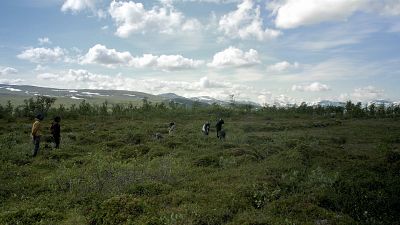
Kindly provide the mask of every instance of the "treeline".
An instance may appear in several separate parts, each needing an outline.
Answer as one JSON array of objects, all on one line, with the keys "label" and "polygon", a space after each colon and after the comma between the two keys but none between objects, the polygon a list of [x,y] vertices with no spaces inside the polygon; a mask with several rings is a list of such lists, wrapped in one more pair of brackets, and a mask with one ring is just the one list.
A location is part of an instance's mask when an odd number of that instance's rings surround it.
[{"label": "treeline", "polygon": [[62,104],[57,107],[53,107],[56,100],[56,98],[44,96],[36,96],[36,98],[25,99],[23,105],[14,106],[10,100],[4,105],[0,105],[0,119],[25,118],[33,118],[40,113],[46,116],[53,116],[57,115],[66,118],[72,118],[96,116],[110,116],[125,117],[141,115],[142,116],[165,115],[171,114],[176,115],[183,114],[187,114],[188,112],[212,114],[216,114],[220,116],[226,116],[246,114],[252,113],[279,116],[298,116],[305,115],[322,116],[346,118],[389,118],[400,117],[400,105],[395,105],[387,107],[381,105],[377,106],[373,104],[372,105],[364,106],[360,103],[355,104],[350,101],[344,106],[309,106],[305,103],[288,107],[266,106],[258,108],[251,105],[230,104],[229,106],[222,106],[217,104],[207,105],[203,105],[197,102],[190,107],[186,105],[173,102],[166,103],[153,103],[144,98],[140,107],[130,103],[126,104],[118,103],[111,104],[106,101],[101,104],[91,104],[84,100],[77,104],[73,104],[68,107]]},{"label": "treeline", "polygon": [[386,107],[383,105],[378,105],[372,104],[363,106],[361,102],[355,104],[349,100],[344,106],[324,106],[318,105],[314,106],[310,106],[303,102],[303,103],[298,106],[296,105],[289,107],[285,107],[267,106],[262,108],[261,111],[275,114],[294,115],[317,115],[334,117],[353,118],[389,118],[400,117],[400,105],[393,105]]}]

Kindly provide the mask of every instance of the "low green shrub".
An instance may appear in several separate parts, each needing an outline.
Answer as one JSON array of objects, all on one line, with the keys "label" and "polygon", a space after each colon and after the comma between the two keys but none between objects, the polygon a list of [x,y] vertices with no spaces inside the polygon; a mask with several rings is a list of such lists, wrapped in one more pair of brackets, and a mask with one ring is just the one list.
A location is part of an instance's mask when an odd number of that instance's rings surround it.
[{"label": "low green shrub", "polygon": [[194,165],[201,167],[217,167],[219,166],[219,162],[220,160],[219,156],[214,154],[215,155],[208,155],[202,156],[198,158],[194,161]]},{"label": "low green shrub", "polygon": [[53,224],[57,224],[63,219],[63,215],[50,209],[44,208],[30,208],[28,209],[21,209],[14,211],[8,211],[0,213],[0,224],[9,225],[17,225],[22,224],[20,225],[41,224],[46,224],[50,225]]},{"label": "low green shrub", "polygon": [[136,183],[128,187],[127,193],[137,196],[153,196],[162,194],[166,194],[173,189],[170,185],[169,185],[157,182],[147,181],[149,182],[140,183]]},{"label": "low green shrub", "polygon": [[146,204],[144,200],[135,197],[131,195],[120,195],[108,199],[103,202],[92,209],[91,209],[88,220],[89,220],[89,224],[98,225],[133,224],[137,224],[135,223],[141,215],[145,214],[148,209],[148,205]]}]

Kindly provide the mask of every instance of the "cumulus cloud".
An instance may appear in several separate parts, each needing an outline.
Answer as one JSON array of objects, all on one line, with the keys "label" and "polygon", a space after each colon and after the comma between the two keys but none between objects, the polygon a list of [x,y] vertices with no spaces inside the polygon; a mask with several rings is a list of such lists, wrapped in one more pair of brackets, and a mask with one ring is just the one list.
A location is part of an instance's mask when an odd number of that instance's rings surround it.
[{"label": "cumulus cloud", "polygon": [[48,69],[48,67],[40,65],[39,63],[35,68],[34,70],[37,71],[43,71],[47,69]]},{"label": "cumulus cloud", "polygon": [[260,59],[257,51],[253,49],[248,50],[250,51],[245,52],[240,49],[230,46],[230,47],[220,52],[216,53],[213,57],[213,62],[207,64],[210,67],[224,68],[225,67],[246,67],[255,65],[260,63]]},{"label": "cumulus cloud", "polygon": [[60,61],[64,59],[68,51],[59,47],[56,47],[52,49],[50,48],[30,48],[24,51],[18,55],[16,56],[20,59],[27,60],[34,63],[44,63]]},{"label": "cumulus cloud", "polygon": [[65,0],[61,8],[61,11],[66,12],[70,11],[73,13],[77,13],[83,11],[91,11],[92,13],[100,18],[105,18],[106,14],[103,10],[99,9],[98,9],[97,5],[103,0]]},{"label": "cumulus cloud", "polygon": [[109,13],[111,17],[115,22],[117,26],[117,30],[115,33],[118,37],[126,38],[135,33],[145,33],[148,31],[171,34],[176,31],[180,30],[189,31],[193,30],[199,27],[200,22],[195,19],[186,20],[185,16],[180,11],[176,10],[170,2],[163,1],[161,6],[155,6],[147,11],[142,3],[136,3],[132,1],[127,2],[119,1],[112,1],[109,8]]},{"label": "cumulus cloud", "polygon": [[243,2],[237,5],[237,10],[230,12],[227,14],[223,15],[219,21],[219,30],[223,32],[226,36],[231,38],[248,39],[256,39],[261,41],[278,37],[281,33],[280,31],[268,28],[264,29],[263,26],[263,22],[260,13],[260,7],[254,5],[253,0],[243,0]]},{"label": "cumulus cloud", "polygon": [[[168,71],[179,70],[191,69],[196,68],[203,64],[204,64],[204,62],[200,60],[195,60],[186,58],[180,55],[163,55],[159,56],[152,56],[156,58],[156,63],[152,67]],[[133,65],[137,64],[134,62],[142,62],[142,60],[146,57],[144,56],[140,58],[135,58]]]},{"label": "cumulus cloud", "polygon": [[0,79],[0,83],[3,84],[11,84],[9,85],[16,84],[20,84],[24,82],[26,80],[20,79]]},{"label": "cumulus cloud", "polygon": [[330,87],[328,85],[322,84],[318,82],[313,82],[313,83],[305,85],[293,85],[292,87],[292,91],[310,92],[319,92],[326,91],[330,90]]},{"label": "cumulus cloud", "polygon": [[182,30],[185,31],[195,31],[202,30],[200,29],[204,26],[196,19],[190,19],[186,21],[182,26]]},{"label": "cumulus cloud", "polygon": [[150,54],[145,54],[140,57],[134,57],[128,52],[119,52],[114,49],[109,49],[103,45],[98,44],[89,49],[87,54],[81,58],[81,64],[97,64],[109,67],[122,66],[132,67],[137,68],[148,68],[159,69],[167,71],[180,70],[191,69],[196,68],[204,63],[203,61],[199,60],[195,60],[186,58],[180,55],[164,55],[158,56]]},{"label": "cumulus cloud", "polygon": [[51,73],[41,73],[43,74],[38,74],[37,77],[38,79],[45,80],[57,80],[59,77],[59,75]]},{"label": "cumulus cloud", "polygon": [[363,5],[365,1],[363,0],[295,0],[290,0],[286,1],[279,1],[283,3],[279,6],[275,5],[276,16],[275,23],[277,27],[286,29],[291,28],[307,25],[316,24],[321,22],[330,21],[338,21],[343,20],[347,18],[351,15]]},{"label": "cumulus cloud", "polygon": [[371,12],[383,15],[391,15],[393,16],[400,15],[400,2],[397,0],[383,0],[379,1],[371,0],[276,0],[268,3],[267,6],[272,11],[275,16],[275,24],[277,28],[287,29],[316,24],[324,22],[339,21],[343,21],[347,19],[357,11]]},{"label": "cumulus cloud", "polygon": [[71,10],[69,11],[76,12],[81,11],[87,9],[95,8],[95,4],[96,0],[66,0],[63,4],[61,10],[65,12],[66,11]]},{"label": "cumulus cloud", "polygon": [[270,92],[264,92],[257,96],[258,103],[263,106],[267,106],[265,105],[271,104],[272,100],[272,93]]},{"label": "cumulus cloud", "polygon": [[1,68],[0,66],[0,75],[8,75],[17,74],[18,72],[18,70],[14,68],[10,67]]},{"label": "cumulus cloud", "polygon": [[84,64],[98,64],[106,66],[124,65],[128,65],[133,59],[132,55],[128,52],[119,52],[114,49],[108,49],[106,46],[98,44],[89,49],[89,50],[86,55],[82,57],[81,63]]},{"label": "cumulus cloud", "polygon": [[226,86],[220,83],[219,83],[212,81],[207,77],[202,77],[199,82],[201,88],[205,89],[212,88],[221,88],[226,87]]},{"label": "cumulus cloud", "polygon": [[363,102],[373,100],[380,99],[384,97],[384,90],[376,88],[377,87],[371,86],[365,86],[367,87],[356,88],[351,95],[350,94],[352,100]]},{"label": "cumulus cloud", "polygon": [[281,72],[290,70],[299,68],[299,63],[297,62],[295,62],[292,64],[286,61],[282,61],[272,65],[268,66],[267,70],[269,71],[276,72]]},{"label": "cumulus cloud", "polygon": [[48,37],[44,37],[42,38],[38,38],[39,45],[52,44],[52,43]]}]

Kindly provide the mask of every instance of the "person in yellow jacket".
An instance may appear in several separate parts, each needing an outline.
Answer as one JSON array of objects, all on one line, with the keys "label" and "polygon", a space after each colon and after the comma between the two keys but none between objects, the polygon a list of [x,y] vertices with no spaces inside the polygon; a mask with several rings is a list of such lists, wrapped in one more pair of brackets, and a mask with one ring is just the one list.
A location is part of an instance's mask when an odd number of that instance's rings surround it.
[{"label": "person in yellow jacket", "polygon": [[34,157],[36,156],[39,150],[40,145],[41,129],[41,123],[40,123],[44,118],[44,116],[40,114],[38,114],[35,119],[35,121],[32,126],[32,129],[31,134],[34,146],[33,152],[32,155]]}]

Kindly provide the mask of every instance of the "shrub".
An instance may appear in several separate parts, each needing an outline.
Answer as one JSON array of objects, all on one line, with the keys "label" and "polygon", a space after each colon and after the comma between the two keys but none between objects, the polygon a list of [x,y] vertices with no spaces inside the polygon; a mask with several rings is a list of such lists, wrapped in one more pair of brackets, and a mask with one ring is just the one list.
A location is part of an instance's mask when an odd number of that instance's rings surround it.
[{"label": "shrub", "polygon": [[139,133],[133,133],[129,132],[131,133],[127,133],[125,137],[125,141],[127,144],[136,145],[143,143],[144,143],[144,135]]},{"label": "shrub", "polygon": [[10,211],[0,214],[0,220],[1,224],[7,225],[26,224],[57,224],[61,221],[63,217],[61,213],[57,213],[50,209],[44,208],[36,208],[32,209],[22,209],[15,211]]},{"label": "shrub", "polygon": [[218,167],[219,165],[220,160],[218,156],[214,155],[206,155],[201,157],[196,160],[195,159],[194,165],[202,167]]},{"label": "shrub", "polygon": [[150,148],[148,146],[144,145],[139,145],[135,146],[125,146],[117,151],[116,153],[116,157],[123,160],[134,158],[145,155],[150,151]]},{"label": "shrub", "polygon": [[259,184],[254,184],[250,187],[248,187],[246,191],[245,189],[245,194],[246,198],[250,201],[251,205],[256,209],[260,209],[266,206],[268,202],[271,202],[276,200],[280,198],[281,194],[281,190],[279,186],[273,187],[268,185],[264,183],[257,183]]},{"label": "shrub", "polygon": [[130,187],[129,187],[127,192],[130,194],[138,196],[150,196],[159,195],[170,191],[171,190],[171,186],[162,183],[149,181],[149,182],[140,183],[134,184]]},{"label": "shrub", "polygon": [[146,211],[147,206],[144,201],[135,197],[131,195],[119,195],[106,200],[92,210],[89,216],[89,224],[101,224],[105,225],[124,224],[129,224],[135,222],[139,216],[143,215]]}]

